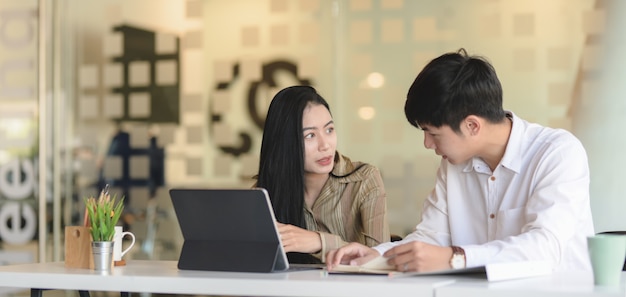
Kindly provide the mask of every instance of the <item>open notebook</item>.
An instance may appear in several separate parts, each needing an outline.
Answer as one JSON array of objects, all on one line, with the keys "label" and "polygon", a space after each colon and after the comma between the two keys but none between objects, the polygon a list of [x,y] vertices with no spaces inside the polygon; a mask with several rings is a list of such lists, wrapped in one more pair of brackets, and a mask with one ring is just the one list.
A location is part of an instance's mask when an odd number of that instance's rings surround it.
[{"label": "open notebook", "polygon": [[178,269],[186,270],[234,271],[239,272],[263,272],[284,271],[288,269],[289,265],[276,228],[275,219],[267,191],[260,188],[253,189],[170,189],[170,195],[177,218],[184,238],[184,242],[178,262]]},{"label": "open notebook", "polygon": [[473,274],[482,274],[486,276],[489,281],[497,281],[537,276],[546,275],[552,273],[552,267],[548,262],[540,261],[530,261],[503,263],[494,263],[483,266],[460,269],[448,269],[426,272],[403,272],[395,271],[395,267],[388,264],[388,259],[380,256],[360,266],[346,265],[338,265],[330,273],[378,274],[387,275],[391,277],[423,276],[430,275]]}]

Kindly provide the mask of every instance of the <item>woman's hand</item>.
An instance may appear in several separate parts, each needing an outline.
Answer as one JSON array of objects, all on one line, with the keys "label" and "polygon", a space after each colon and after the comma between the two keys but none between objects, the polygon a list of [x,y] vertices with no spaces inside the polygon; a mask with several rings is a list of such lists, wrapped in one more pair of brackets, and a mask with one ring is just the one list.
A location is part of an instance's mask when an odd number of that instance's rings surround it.
[{"label": "woman's hand", "polygon": [[288,252],[315,253],[320,251],[322,247],[321,240],[319,233],[287,224],[277,223],[278,231],[280,235],[284,250]]}]

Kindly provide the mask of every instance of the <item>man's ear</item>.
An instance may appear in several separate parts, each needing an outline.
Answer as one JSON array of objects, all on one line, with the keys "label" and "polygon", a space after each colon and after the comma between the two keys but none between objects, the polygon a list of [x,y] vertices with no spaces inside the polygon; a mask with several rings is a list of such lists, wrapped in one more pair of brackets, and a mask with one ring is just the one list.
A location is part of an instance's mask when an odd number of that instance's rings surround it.
[{"label": "man's ear", "polygon": [[462,123],[468,131],[469,135],[473,136],[477,135],[482,127],[482,122],[479,117],[478,117],[474,115],[469,115],[464,119]]}]

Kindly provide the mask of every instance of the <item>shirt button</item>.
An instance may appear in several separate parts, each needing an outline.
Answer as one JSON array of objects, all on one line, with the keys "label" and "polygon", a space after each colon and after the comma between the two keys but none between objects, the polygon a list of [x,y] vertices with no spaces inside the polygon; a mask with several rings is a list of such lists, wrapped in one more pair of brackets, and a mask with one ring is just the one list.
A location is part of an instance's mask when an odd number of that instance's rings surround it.
[{"label": "shirt button", "polygon": [[494,176],[492,176],[490,177],[491,181],[495,181],[496,179],[496,177]]},{"label": "shirt button", "polygon": [[489,218],[494,219],[495,218],[495,214],[491,214],[490,213]]}]

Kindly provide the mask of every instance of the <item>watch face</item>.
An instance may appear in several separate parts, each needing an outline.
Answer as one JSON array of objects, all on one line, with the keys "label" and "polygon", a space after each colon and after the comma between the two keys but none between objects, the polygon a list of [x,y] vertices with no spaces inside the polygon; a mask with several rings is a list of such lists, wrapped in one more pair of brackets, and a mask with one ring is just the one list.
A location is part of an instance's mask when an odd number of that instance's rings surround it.
[{"label": "watch face", "polygon": [[464,268],[465,266],[465,260],[463,256],[464,255],[454,254],[451,263],[452,268],[457,269]]}]

